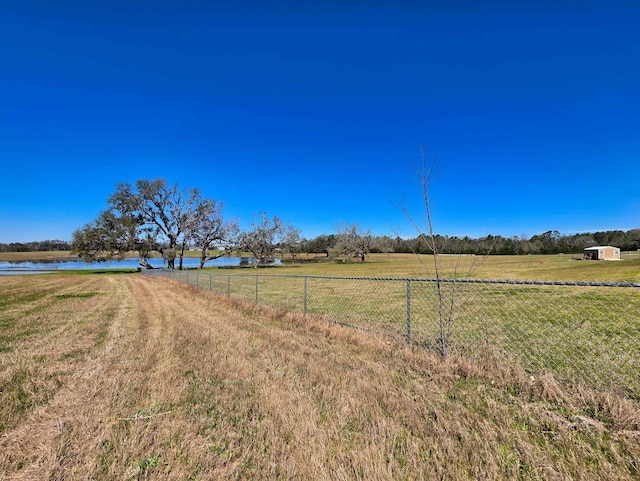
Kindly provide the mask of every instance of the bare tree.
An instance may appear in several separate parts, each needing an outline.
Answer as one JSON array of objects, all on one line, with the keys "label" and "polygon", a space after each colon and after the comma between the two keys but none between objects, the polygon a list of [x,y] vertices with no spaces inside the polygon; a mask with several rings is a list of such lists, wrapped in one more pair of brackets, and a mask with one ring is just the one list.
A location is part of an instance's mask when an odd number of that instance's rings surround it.
[{"label": "bare tree", "polygon": [[293,260],[295,260],[296,256],[299,251],[301,247],[301,230],[296,228],[291,225],[285,226],[285,233],[284,238],[281,243],[283,249],[287,251]]},{"label": "bare tree", "polygon": [[[211,199],[203,199],[197,206],[193,214],[193,219],[189,227],[189,233],[187,237],[197,245],[201,250],[200,263],[199,268],[202,269],[205,265],[205,263],[229,254],[236,247],[239,230],[237,223],[234,221],[225,221],[222,214],[223,204]],[[217,248],[216,254],[210,254],[210,249]]]},{"label": "bare tree", "polygon": [[[435,235],[432,217],[432,205],[430,195],[430,187],[436,175],[437,157],[434,157],[433,162],[428,163],[425,148],[421,146],[421,160],[419,164],[413,164],[414,171],[420,183],[423,206],[425,216],[424,223],[417,222],[403,201],[402,210],[409,221],[418,234],[426,243],[428,248],[432,253],[432,264],[438,302],[438,318],[439,332],[438,347],[442,357],[446,357],[449,352],[451,333],[451,327],[454,321],[456,312],[456,297],[458,284],[454,282],[445,282],[442,265],[441,250],[438,240],[440,236]],[[461,255],[458,255],[453,268],[453,276],[456,278],[460,277],[459,272],[461,268]],[[476,265],[476,257],[475,257],[463,277],[468,279]],[[492,247],[488,247],[485,256],[491,252]],[[450,288],[445,293],[445,284]],[[423,262],[422,258],[418,256],[419,261]]]},{"label": "bare tree", "polygon": [[439,331],[440,337],[439,342],[441,355],[446,358],[451,325],[453,318],[453,309],[445,312],[447,308],[443,290],[442,279],[441,262],[433,228],[431,202],[429,194],[429,188],[433,178],[437,157],[427,168],[426,155],[425,149],[421,145],[421,164],[413,164],[414,171],[418,178],[420,183],[424,210],[426,217],[426,222],[424,226],[420,225],[413,217],[409,211],[405,203],[403,203],[403,210],[405,215],[419,235],[426,241],[428,248],[433,252],[433,266],[435,274],[436,291],[438,302],[438,311]]},{"label": "bare tree", "polygon": [[251,252],[255,258],[255,268],[260,265],[275,258],[278,250],[282,247],[287,235],[288,228],[277,215],[270,219],[265,212],[260,212],[256,217],[256,222],[252,223],[250,230],[241,233],[239,240],[239,245],[240,249]]},{"label": "bare tree", "polygon": [[347,225],[344,223],[337,227],[337,240],[331,252],[334,257],[340,258],[344,261],[353,258],[358,258],[361,262],[365,262],[367,256],[371,251],[375,244],[375,239],[371,234],[370,228],[364,231],[356,224]]}]

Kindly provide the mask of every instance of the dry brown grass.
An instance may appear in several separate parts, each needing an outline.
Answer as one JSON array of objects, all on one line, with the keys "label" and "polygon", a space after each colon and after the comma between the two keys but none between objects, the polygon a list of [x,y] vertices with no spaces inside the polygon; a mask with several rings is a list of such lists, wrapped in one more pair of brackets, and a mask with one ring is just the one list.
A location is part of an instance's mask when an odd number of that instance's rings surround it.
[{"label": "dry brown grass", "polygon": [[55,260],[64,259],[71,257],[70,251],[39,251],[35,252],[0,252],[0,261],[13,261],[15,262],[24,261]]},{"label": "dry brown grass", "polygon": [[552,378],[532,379],[516,367],[489,360],[479,365],[462,359],[441,360],[427,352],[413,349],[385,338],[277,311],[218,298],[167,280],[137,275],[94,275],[74,277],[53,275],[0,278],[0,386],[0,479],[544,479],[636,479],[640,474],[640,410],[637,404],[618,395],[558,386]]}]

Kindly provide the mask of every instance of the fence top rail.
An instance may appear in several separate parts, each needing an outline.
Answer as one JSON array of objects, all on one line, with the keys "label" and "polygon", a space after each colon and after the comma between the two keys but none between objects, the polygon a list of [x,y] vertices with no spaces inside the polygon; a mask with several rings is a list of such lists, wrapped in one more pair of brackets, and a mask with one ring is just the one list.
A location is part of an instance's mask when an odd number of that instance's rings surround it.
[{"label": "fence top rail", "polygon": [[[251,274],[227,274],[202,271],[194,271],[197,273],[208,273],[211,275],[219,277],[249,277],[254,278],[258,277],[295,278],[323,279],[330,280],[384,281],[394,281],[434,283],[440,282],[445,283],[493,284],[528,285],[565,286],[596,287],[611,287],[640,288],[640,283],[621,281],[556,281],[530,280],[496,279],[444,278],[440,279],[434,278],[385,277],[366,277],[344,276],[330,276],[295,274],[265,274],[261,273]],[[173,271],[174,273],[189,272],[190,271]],[[162,269],[162,272],[171,272],[170,270]]]}]

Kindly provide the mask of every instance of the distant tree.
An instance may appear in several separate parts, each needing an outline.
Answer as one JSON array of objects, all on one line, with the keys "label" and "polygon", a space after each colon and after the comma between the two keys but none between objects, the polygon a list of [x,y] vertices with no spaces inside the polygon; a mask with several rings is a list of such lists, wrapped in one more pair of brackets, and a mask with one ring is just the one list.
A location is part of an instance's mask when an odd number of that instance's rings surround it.
[{"label": "distant tree", "polygon": [[[236,221],[225,221],[222,214],[223,204],[211,199],[204,199],[198,203],[193,212],[192,222],[189,224],[187,238],[201,249],[200,263],[199,268],[202,269],[207,262],[229,254],[236,247],[239,230]],[[215,254],[210,254],[210,250],[215,247],[217,249]]]},{"label": "distant tree", "polygon": [[598,245],[609,245],[619,247],[625,250],[631,250],[627,248],[633,243],[630,240],[630,234],[621,230],[613,230],[611,231],[597,232],[593,234],[594,239]]},{"label": "distant tree", "polygon": [[626,246],[625,250],[640,250],[640,229],[632,229],[627,232],[629,244]]},{"label": "distant tree", "polygon": [[46,240],[42,241],[36,241],[25,243],[8,243],[10,244],[0,243],[0,252],[23,252],[46,251],[67,251],[71,250],[71,246],[68,241],[58,240]]},{"label": "distant tree", "polygon": [[518,253],[517,250],[518,247],[516,242],[513,237],[509,238],[502,238],[502,242],[499,248],[496,244],[495,251],[496,254],[510,255],[514,255]]},{"label": "distant tree", "polygon": [[393,238],[393,252],[398,253],[411,253],[412,251],[409,243],[410,241],[402,238],[397,234],[394,240]]},{"label": "distant tree", "polygon": [[378,254],[383,253],[387,253],[394,252],[394,247],[395,239],[385,235],[380,236],[374,236],[370,251],[371,254],[376,253]]},{"label": "distant tree", "polygon": [[256,217],[256,221],[252,223],[250,229],[240,234],[239,241],[239,249],[246,251],[251,252],[255,258],[255,267],[274,259],[286,241],[287,234],[291,232],[279,217],[269,218],[265,212],[260,212]]},{"label": "distant tree", "polygon": [[558,252],[558,242],[561,236],[561,234],[557,231],[548,231],[538,235],[534,235],[530,240],[532,244],[536,247],[539,253],[546,254],[554,254]]},{"label": "distant tree", "polygon": [[330,250],[334,247],[337,240],[335,234],[325,235],[327,234],[322,234],[313,239],[308,241],[305,246],[305,252],[310,253],[323,253],[329,256]]},{"label": "distant tree", "polygon": [[367,256],[375,246],[375,242],[374,238],[371,234],[370,230],[364,231],[356,224],[346,225],[344,223],[338,227],[336,236],[337,240],[335,245],[332,250],[333,257],[340,258],[344,261],[355,257],[359,258],[361,262],[365,262]]},{"label": "distant tree", "polygon": [[31,243],[19,243],[15,242],[10,244],[10,249],[8,249],[12,252],[28,252],[33,251],[33,247]]},{"label": "distant tree", "polygon": [[297,253],[301,251],[301,231],[291,225],[285,226],[285,233],[283,241],[281,243],[282,248],[290,254],[292,260],[295,260]]},{"label": "distant tree", "polygon": [[138,230],[139,224],[136,218],[132,216],[119,216],[108,210],[102,212],[95,221],[74,232],[72,238],[72,253],[88,261],[103,261],[115,258],[124,258],[130,251],[138,251],[141,259],[146,260],[154,244],[152,238],[142,238],[138,236]]},{"label": "distant tree", "polygon": [[65,251],[70,250],[70,243],[66,241],[58,240],[46,240],[42,241],[34,242],[35,246],[35,250],[40,251]]},{"label": "distant tree", "polygon": [[413,240],[413,249],[414,253],[418,254],[422,254],[433,253],[433,251],[430,247],[428,237],[422,232]]},{"label": "distant tree", "polygon": [[476,240],[476,254],[485,255],[495,251],[497,247],[502,247],[504,244],[504,238],[500,236],[487,235]]}]

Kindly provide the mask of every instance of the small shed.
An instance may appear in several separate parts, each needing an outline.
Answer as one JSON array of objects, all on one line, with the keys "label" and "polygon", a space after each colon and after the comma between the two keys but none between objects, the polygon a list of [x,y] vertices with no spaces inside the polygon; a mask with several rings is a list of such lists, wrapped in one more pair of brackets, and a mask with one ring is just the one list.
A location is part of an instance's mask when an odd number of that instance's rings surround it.
[{"label": "small shed", "polygon": [[585,257],[590,258],[594,260],[620,260],[620,249],[616,247],[608,246],[596,246],[592,247],[586,248],[585,247],[584,252]]}]

